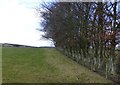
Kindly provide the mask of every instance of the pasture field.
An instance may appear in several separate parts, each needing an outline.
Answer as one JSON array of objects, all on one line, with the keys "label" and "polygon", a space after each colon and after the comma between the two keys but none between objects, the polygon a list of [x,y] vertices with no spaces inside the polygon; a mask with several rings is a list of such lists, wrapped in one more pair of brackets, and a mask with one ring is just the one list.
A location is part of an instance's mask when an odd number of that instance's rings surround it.
[{"label": "pasture field", "polygon": [[0,43],[0,85],[1,85],[2,81],[2,45]]},{"label": "pasture field", "polygon": [[74,61],[65,56],[59,52],[54,48],[22,48],[8,47],[4,47],[2,50],[3,53],[2,58],[2,83],[111,83],[113,82],[101,76],[94,72],[93,72],[86,68],[78,64]]}]

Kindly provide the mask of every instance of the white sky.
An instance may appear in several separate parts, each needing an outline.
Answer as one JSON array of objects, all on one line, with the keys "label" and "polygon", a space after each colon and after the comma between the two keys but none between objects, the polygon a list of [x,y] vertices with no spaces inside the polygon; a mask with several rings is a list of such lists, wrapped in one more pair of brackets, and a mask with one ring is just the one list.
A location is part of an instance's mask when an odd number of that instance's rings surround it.
[{"label": "white sky", "polygon": [[52,42],[47,40],[41,39],[41,34],[43,34],[43,33],[38,31],[38,30],[35,29],[40,28],[39,23],[38,24],[39,19],[36,13],[36,11],[37,10],[33,9],[37,7],[39,3],[37,3],[42,1],[38,0],[0,0],[0,43],[6,43],[21,44],[25,45],[40,46],[51,46],[52,44]]}]

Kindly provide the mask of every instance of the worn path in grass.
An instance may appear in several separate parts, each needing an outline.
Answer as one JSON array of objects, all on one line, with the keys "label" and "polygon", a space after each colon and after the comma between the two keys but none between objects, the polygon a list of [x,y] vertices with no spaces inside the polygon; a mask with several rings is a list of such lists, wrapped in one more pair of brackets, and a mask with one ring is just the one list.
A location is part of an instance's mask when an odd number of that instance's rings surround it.
[{"label": "worn path in grass", "polygon": [[95,73],[84,67],[80,65],[63,55],[59,52],[57,51],[53,48],[14,48],[8,47],[10,48],[3,48],[3,69],[2,67],[3,75],[3,83],[95,83],[109,83],[113,81],[111,81],[106,79]]}]

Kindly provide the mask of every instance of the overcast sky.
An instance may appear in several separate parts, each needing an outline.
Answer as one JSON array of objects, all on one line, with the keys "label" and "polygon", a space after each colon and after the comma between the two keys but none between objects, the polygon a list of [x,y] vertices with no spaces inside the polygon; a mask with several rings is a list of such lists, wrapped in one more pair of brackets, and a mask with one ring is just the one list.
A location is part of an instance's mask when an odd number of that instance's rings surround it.
[{"label": "overcast sky", "polygon": [[36,13],[36,10],[33,8],[36,8],[40,2],[43,2],[39,0],[0,0],[0,43],[6,43],[21,44],[25,45],[40,46],[50,46],[53,44],[49,41],[45,40],[41,38],[41,36],[43,33],[38,31],[38,30],[35,29],[40,28],[39,23],[38,24],[39,19]]}]

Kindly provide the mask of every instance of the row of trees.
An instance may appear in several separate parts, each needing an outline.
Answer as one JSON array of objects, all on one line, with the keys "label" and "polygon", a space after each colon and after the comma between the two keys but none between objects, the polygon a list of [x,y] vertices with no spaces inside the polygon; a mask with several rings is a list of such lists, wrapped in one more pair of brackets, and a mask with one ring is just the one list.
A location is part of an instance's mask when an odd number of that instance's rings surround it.
[{"label": "row of trees", "polygon": [[120,15],[119,2],[54,2],[50,4],[50,5],[46,3],[42,4],[43,9],[38,11],[42,14],[43,21],[41,23],[44,28],[43,30],[45,33],[44,37],[52,39],[56,48],[63,52],[66,55],[79,63],[84,65],[88,67],[92,70],[95,71],[99,71],[106,74],[107,78],[109,74],[113,74],[120,73],[118,66],[120,66],[117,61],[120,58],[116,57],[115,50],[115,48],[116,44],[120,43],[119,35],[120,31]]}]

